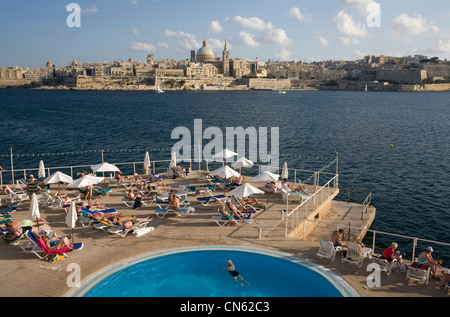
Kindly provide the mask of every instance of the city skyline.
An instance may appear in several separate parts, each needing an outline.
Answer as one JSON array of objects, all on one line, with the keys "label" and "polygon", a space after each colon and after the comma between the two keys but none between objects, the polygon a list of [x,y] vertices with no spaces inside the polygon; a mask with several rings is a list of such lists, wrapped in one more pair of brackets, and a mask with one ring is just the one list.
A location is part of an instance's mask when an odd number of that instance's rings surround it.
[{"label": "city skyline", "polygon": [[224,3],[207,1],[121,0],[73,1],[81,7],[80,27],[70,27],[66,21],[73,11],[67,11],[67,7],[72,1],[53,1],[43,4],[36,1],[20,0],[2,4],[3,8],[0,13],[2,31],[0,38],[3,48],[0,52],[0,67],[18,66],[31,67],[43,67],[48,58],[54,65],[65,65],[74,58],[80,62],[99,62],[132,59],[146,61],[146,54],[153,53],[156,60],[173,59],[178,60],[189,59],[191,50],[197,51],[205,38],[217,57],[221,56],[225,40],[228,44],[231,58],[289,61],[356,60],[368,55],[402,56],[421,55],[450,59],[450,7],[444,0],[431,0],[426,7],[420,1],[355,0],[315,1],[240,1],[231,0]]}]

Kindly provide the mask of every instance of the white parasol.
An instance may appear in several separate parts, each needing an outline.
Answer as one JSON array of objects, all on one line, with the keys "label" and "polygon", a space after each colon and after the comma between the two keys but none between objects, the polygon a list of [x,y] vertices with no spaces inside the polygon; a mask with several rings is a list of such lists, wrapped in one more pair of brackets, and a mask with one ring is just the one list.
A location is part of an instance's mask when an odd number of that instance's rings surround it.
[{"label": "white parasol", "polygon": [[44,183],[47,184],[55,184],[57,183],[59,187],[59,192],[61,183],[65,183],[68,184],[72,182],[73,182],[73,178],[59,171],[58,171],[56,172],[45,179],[44,178]]},{"label": "white parasol", "polygon": [[144,170],[146,174],[149,174],[150,168],[150,159],[148,151],[146,151],[144,159]]},{"label": "white parasol", "polygon": [[[251,161],[245,158],[246,157],[242,157],[237,160],[237,161],[232,164],[232,167],[236,169],[239,168],[243,168],[242,173],[243,175],[244,173],[244,168],[248,168],[253,167],[253,161]],[[245,179],[243,176],[243,181],[245,181]]]},{"label": "white parasol", "polygon": [[228,166],[224,166],[211,172],[211,175],[216,176],[227,179],[227,178],[234,177],[239,177],[240,175],[239,173]]},{"label": "white parasol", "polygon": [[232,157],[238,155],[238,153],[236,153],[225,148],[225,149],[218,153],[213,156],[215,158],[220,158],[227,159]]},{"label": "white parasol", "polygon": [[90,175],[86,175],[70,183],[67,187],[68,188],[82,188],[90,185],[94,185],[100,183],[105,178],[101,177],[98,177]]},{"label": "white parasol", "polygon": [[72,228],[72,244],[74,240],[74,229],[76,225],[77,215],[77,213],[74,200],[70,203],[70,207],[66,215],[65,221],[66,225],[70,228]]},{"label": "white parasol", "polygon": [[171,160],[169,164],[169,168],[170,166],[171,168],[176,166],[176,153],[173,151],[171,154]]},{"label": "white parasol", "polygon": [[38,201],[37,197],[35,193],[33,193],[31,197],[30,208],[29,212],[32,219],[32,220],[36,220],[37,224],[38,232],[39,230],[39,223],[40,213]]},{"label": "white parasol", "polygon": [[282,170],[281,177],[282,179],[286,179],[287,181],[288,177],[289,172],[288,174],[287,162],[284,162],[283,168]]},{"label": "white parasol", "polygon": [[248,183],[243,183],[245,184],[241,185],[228,193],[229,196],[234,196],[240,198],[248,197],[249,196],[255,194],[265,194],[265,192],[259,189]]},{"label": "white parasol", "polygon": [[280,175],[272,173],[268,171],[266,171],[252,178],[252,182],[265,181],[277,181]]},{"label": "white parasol", "polygon": [[40,160],[39,164],[38,177],[39,178],[45,178],[46,173],[45,172],[45,168],[43,160]]},{"label": "white parasol", "polygon": [[120,170],[118,167],[112,164],[110,164],[106,162],[102,162],[102,163],[94,165],[91,166],[91,169],[95,172],[119,172]]}]

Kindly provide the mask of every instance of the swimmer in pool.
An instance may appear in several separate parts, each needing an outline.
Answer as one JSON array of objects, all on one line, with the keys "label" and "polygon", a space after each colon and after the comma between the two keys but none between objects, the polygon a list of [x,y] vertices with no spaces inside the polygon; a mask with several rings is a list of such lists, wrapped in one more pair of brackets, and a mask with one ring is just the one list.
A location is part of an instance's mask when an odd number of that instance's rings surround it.
[{"label": "swimmer in pool", "polygon": [[227,267],[221,267],[215,266],[222,269],[227,269],[232,277],[233,277],[234,281],[242,286],[244,286],[244,284],[243,283],[238,281],[238,279],[239,277],[241,281],[243,281],[249,285],[252,285],[249,283],[237,272],[233,263],[231,260],[228,260],[227,265]]}]

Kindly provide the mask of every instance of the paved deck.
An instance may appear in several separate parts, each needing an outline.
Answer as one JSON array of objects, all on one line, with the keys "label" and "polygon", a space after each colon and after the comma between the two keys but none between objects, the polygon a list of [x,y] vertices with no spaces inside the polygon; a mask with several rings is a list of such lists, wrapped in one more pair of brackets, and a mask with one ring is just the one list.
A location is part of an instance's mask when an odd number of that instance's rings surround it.
[{"label": "paved deck", "polygon": [[[326,259],[318,259],[315,255],[318,249],[320,237],[329,238],[329,234],[336,226],[326,227],[320,226],[308,239],[285,238],[284,224],[281,220],[281,212],[286,206],[279,194],[273,194],[268,197],[269,201],[267,210],[262,212],[255,217],[255,223],[241,226],[229,226],[219,227],[211,218],[217,211],[218,203],[206,207],[197,203],[196,196],[188,196],[196,211],[184,218],[173,216],[158,218],[154,215],[155,204],[137,211],[127,207],[121,201],[125,191],[123,187],[114,189],[109,195],[98,200],[109,208],[116,208],[122,213],[154,217],[152,224],[154,231],[138,238],[131,236],[123,238],[89,227],[78,226],[75,230],[75,242],[82,242],[86,245],[83,250],[62,261],[51,263],[38,259],[35,255],[22,253],[19,247],[0,243],[0,265],[2,274],[0,274],[0,297],[62,297],[71,289],[65,283],[70,272],[65,272],[69,263],[79,263],[83,279],[104,267],[125,259],[149,252],[169,248],[197,245],[241,245],[258,247],[287,253],[310,260],[334,271],[352,285],[362,297],[431,297],[448,296],[443,290],[435,290],[434,281],[427,286],[416,282],[405,282],[405,274],[392,273],[389,277],[381,273],[381,288],[369,288],[365,280],[370,273],[365,271],[367,260],[361,270],[352,264],[343,264],[339,259],[332,263]],[[345,204],[337,203],[332,205],[332,211],[323,221],[346,224],[350,221],[355,226],[360,215],[360,209]],[[72,229],[67,228],[64,222],[65,213],[61,210],[53,210],[41,208],[41,214],[58,234],[71,234]],[[203,184],[195,172],[186,179],[180,180],[164,180],[173,187],[184,184]],[[16,220],[28,219],[29,202],[23,202],[13,215]],[[263,228],[261,238],[258,238],[258,226]],[[266,200],[266,196],[260,196],[259,200]],[[216,194],[224,193],[217,189]]]}]

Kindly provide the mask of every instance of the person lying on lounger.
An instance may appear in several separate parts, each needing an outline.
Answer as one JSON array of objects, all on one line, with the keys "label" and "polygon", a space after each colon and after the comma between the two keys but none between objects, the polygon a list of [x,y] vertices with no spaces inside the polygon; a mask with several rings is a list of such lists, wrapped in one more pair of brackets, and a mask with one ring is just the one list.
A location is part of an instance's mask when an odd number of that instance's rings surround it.
[{"label": "person lying on lounger", "polygon": [[229,210],[233,212],[233,214],[238,213],[254,212],[254,209],[251,209],[244,207],[238,209],[229,199],[227,199],[226,204]]},{"label": "person lying on lounger", "polygon": [[124,228],[129,229],[138,224],[144,222],[153,220],[154,219],[149,217],[143,218],[136,218],[136,216],[133,216],[129,217],[124,217],[125,219],[120,220],[116,223],[123,226]]},{"label": "person lying on lounger", "polygon": [[65,237],[57,237],[54,239],[53,240],[46,235],[42,235],[41,237],[46,245],[48,249],[55,249],[57,250],[62,248],[65,246],[70,250],[72,250],[73,249],[69,241],[68,237],[64,236]]}]

